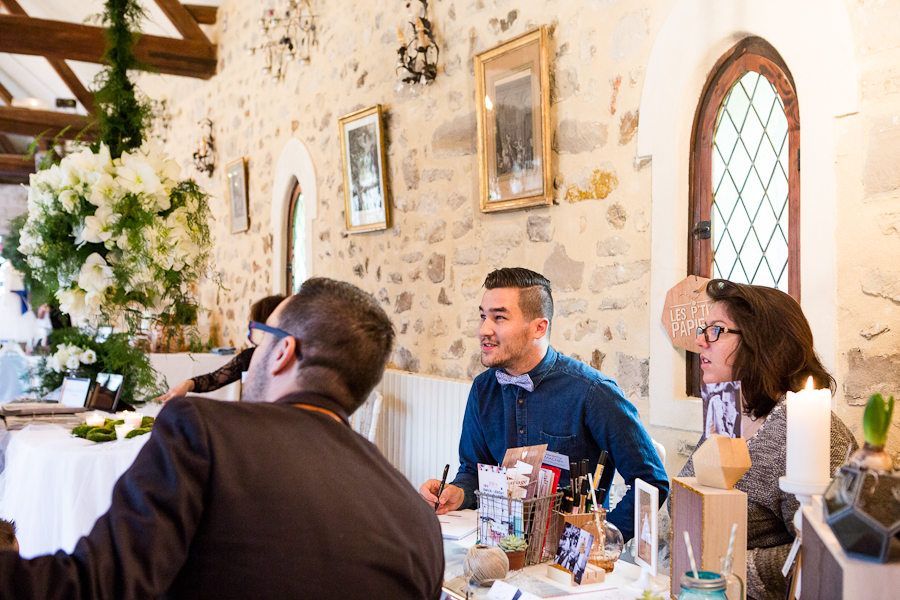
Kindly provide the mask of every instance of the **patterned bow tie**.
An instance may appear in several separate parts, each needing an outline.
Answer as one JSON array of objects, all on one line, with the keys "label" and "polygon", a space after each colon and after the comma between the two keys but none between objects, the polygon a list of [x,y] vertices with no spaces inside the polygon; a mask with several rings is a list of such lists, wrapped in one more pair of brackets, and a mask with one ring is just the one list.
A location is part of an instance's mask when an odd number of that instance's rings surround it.
[{"label": "patterned bow tie", "polygon": [[534,388],[533,382],[528,374],[524,374],[520,376],[512,376],[502,371],[498,370],[495,373],[498,383],[502,386],[511,384],[522,388],[529,392],[533,392]]}]

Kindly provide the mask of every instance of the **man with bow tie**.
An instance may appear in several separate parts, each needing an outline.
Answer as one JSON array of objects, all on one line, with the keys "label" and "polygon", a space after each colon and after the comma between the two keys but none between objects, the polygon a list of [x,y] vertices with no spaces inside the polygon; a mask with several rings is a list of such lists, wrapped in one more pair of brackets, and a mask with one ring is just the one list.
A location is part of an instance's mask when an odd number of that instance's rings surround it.
[{"label": "man with bow tie", "polygon": [[[660,506],[666,499],[669,488],[666,472],[633,404],[628,401],[613,380],[589,366],[558,353],[549,344],[553,306],[550,282],[540,274],[523,268],[503,268],[490,273],[484,282],[485,292],[479,309],[482,322],[479,332],[483,365],[489,368],[474,380],[467,403],[460,445],[460,468],[454,481],[441,492],[438,514],[478,506],[474,491],[478,488],[477,463],[497,465],[501,463],[508,448],[547,444],[548,450],[565,455],[573,462],[589,459],[589,472],[594,472],[601,450],[608,451],[608,464],[597,487],[608,489],[616,470],[632,488],[609,515],[609,520],[622,531],[626,541],[633,537],[634,479],[638,477],[659,489]],[[422,485],[418,493],[427,501],[434,504],[441,483],[433,478]],[[568,472],[563,471],[560,487],[567,484]]]}]

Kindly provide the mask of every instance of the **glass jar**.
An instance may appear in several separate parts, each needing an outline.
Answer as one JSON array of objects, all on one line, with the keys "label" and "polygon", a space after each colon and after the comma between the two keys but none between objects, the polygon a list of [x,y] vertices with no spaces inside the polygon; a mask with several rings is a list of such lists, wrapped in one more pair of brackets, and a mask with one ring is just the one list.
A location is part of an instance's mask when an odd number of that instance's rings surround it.
[{"label": "glass jar", "polygon": [[[587,562],[604,569],[608,574],[613,571],[615,563],[621,555],[624,545],[624,539],[619,529],[614,525],[606,520],[606,509],[599,507],[589,513],[595,517],[580,527],[594,536],[593,544]],[[601,530],[598,535],[598,523],[600,524]]]},{"label": "glass jar", "polygon": [[733,567],[732,562],[720,557],[721,575],[726,579],[726,588],[725,592],[728,600],[743,600],[744,596],[744,583],[739,576],[733,572]]},{"label": "glass jar", "polygon": [[693,578],[693,572],[690,571],[683,574],[681,578],[681,584],[682,588],[677,600],[727,600],[726,591],[726,580],[721,574],[707,571],[702,571],[698,572],[699,578]]}]

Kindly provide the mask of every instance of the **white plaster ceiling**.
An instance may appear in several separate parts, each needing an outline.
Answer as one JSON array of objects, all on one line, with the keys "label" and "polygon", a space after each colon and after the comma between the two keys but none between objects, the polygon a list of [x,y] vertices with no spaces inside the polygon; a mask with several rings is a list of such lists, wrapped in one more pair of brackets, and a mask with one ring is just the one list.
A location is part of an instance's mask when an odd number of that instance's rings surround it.
[{"label": "white plaster ceiling", "polygon": [[[10,91],[14,98],[35,98],[47,104],[51,110],[55,110],[56,98],[74,99],[74,96],[44,57],[0,53],[0,83]],[[103,0],[18,0],[19,4],[29,17],[71,22],[81,24],[94,15],[99,14],[103,7]],[[142,30],[145,34],[177,38],[182,38],[153,0],[141,0],[148,17],[142,22]],[[92,90],[94,79],[102,65],[69,60],[65,61],[87,89]],[[225,0],[187,0],[188,4],[211,6],[221,6]],[[17,146],[21,140],[26,150],[30,140],[22,136],[8,136]],[[75,111],[81,114],[86,114],[85,108],[78,102]],[[0,7],[0,13],[9,13],[5,8]]]}]

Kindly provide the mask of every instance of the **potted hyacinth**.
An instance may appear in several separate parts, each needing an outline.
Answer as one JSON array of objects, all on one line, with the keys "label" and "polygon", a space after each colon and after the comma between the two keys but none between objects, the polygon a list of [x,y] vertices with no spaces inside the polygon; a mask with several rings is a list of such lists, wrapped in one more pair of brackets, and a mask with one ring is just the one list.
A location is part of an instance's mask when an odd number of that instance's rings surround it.
[{"label": "potted hyacinth", "polygon": [[884,451],[894,406],[893,395],[886,402],[881,394],[874,394],[869,399],[863,417],[865,445],[850,457],[844,466],[840,467],[824,495],[824,510],[827,522],[847,554],[880,562],[900,561],[900,476],[895,472],[890,456]]}]

